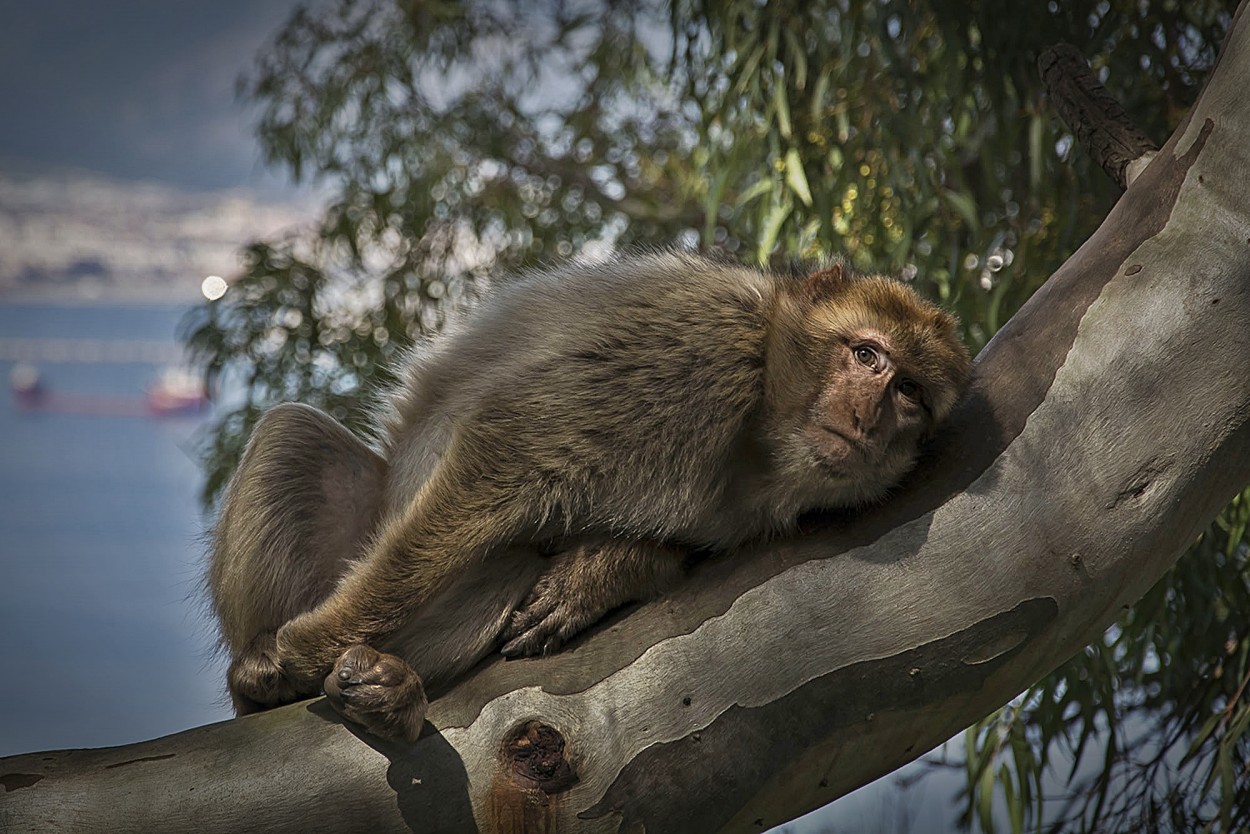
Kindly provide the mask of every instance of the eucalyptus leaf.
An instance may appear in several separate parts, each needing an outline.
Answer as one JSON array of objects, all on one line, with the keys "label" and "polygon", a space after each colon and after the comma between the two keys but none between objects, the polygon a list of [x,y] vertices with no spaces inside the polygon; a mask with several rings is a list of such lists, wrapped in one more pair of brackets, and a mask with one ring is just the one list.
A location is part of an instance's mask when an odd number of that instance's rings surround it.
[{"label": "eucalyptus leaf", "polygon": [[805,206],[812,206],[812,196],[806,176],[803,170],[803,163],[796,149],[792,148],[786,152],[785,163],[785,169],[786,181],[792,191]]}]

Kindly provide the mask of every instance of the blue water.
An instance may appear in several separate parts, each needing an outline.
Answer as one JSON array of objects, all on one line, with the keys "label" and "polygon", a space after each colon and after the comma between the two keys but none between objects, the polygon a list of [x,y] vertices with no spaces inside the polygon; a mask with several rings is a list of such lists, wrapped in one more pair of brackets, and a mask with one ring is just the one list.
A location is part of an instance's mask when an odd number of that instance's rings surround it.
[{"label": "blue water", "polygon": [[[191,451],[204,417],[163,418],[21,411],[6,388],[0,392],[0,667],[8,672],[8,684],[0,689],[0,755],[43,749],[121,744],[163,735],[229,716],[221,698],[222,663],[211,655],[212,633],[199,601],[197,582],[201,568],[204,521],[196,499],[201,477]],[[174,341],[181,308],[0,304],[0,337]],[[142,363],[40,363],[41,377],[51,391],[139,399],[159,367]],[[12,364],[0,361],[0,379],[7,380]]]}]

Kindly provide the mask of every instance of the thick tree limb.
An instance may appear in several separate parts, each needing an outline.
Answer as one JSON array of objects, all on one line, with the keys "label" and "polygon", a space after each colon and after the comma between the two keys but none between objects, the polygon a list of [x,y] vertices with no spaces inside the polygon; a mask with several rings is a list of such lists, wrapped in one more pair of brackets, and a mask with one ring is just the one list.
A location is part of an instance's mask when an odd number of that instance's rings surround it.
[{"label": "thick tree limb", "polygon": [[978,359],[973,393],[935,454],[894,500],[863,517],[821,519],[802,537],[708,565],[681,592],[622,618],[550,659],[487,664],[432,705],[429,730],[415,746],[388,745],[352,732],[319,700],[123,748],[33,754],[0,760],[0,829],[15,831],[440,831],[537,829],[560,831],[755,831],[801,814],[907,762],[1008,700],[1091,640],[1163,573],[1209,520],[1250,478],[1250,107],[1250,25],[1242,5],[1219,64],[1195,109],[1090,239],[1000,332]]}]

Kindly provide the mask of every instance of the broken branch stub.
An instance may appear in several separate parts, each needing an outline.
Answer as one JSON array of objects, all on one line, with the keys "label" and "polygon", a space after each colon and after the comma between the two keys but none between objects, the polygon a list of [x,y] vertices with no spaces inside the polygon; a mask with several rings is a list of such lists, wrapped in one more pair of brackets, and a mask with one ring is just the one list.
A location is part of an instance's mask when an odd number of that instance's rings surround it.
[{"label": "broken branch stub", "polygon": [[1127,187],[1141,172],[1158,150],[1157,146],[1136,127],[1124,109],[1096,77],[1078,49],[1065,43],[1056,45],[1043,52],[1038,61],[1039,70],[1053,106],[1094,160],[1122,187]]}]

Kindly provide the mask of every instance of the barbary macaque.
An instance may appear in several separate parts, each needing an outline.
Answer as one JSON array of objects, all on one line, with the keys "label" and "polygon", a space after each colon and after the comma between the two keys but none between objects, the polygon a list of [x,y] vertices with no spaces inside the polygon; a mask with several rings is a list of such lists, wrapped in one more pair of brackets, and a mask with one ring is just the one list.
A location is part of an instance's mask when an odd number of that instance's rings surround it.
[{"label": "barbary macaque", "polygon": [[727,551],[751,539],[790,531],[803,511],[875,503],[912,467],[922,442],[953,407],[970,378],[969,359],[952,317],[889,277],[854,275],[841,261],[809,273],[759,270],[683,252],[653,252],[595,264],[579,263],[519,277],[485,299],[408,366],[376,452],[326,415],[304,405],[279,405],[263,417],[224,496],[208,580],[231,662],[227,683],[240,714],[324,692],[343,715],[385,738],[412,740],[420,733],[426,708],[425,686],[444,684],[501,645],[505,655],[545,654],[624,603],[654,596],[677,582],[692,549]]}]

